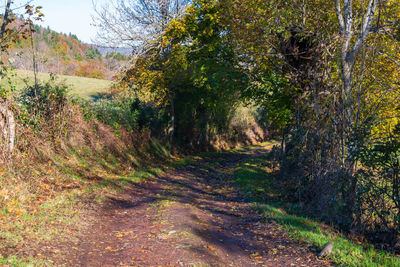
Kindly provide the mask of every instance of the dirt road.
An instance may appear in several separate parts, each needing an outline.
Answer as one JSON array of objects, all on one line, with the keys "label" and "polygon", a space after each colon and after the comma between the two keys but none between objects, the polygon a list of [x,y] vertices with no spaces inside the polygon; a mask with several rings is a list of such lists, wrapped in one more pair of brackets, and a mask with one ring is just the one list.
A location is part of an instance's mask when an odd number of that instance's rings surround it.
[{"label": "dirt road", "polygon": [[267,148],[259,148],[240,152],[222,154],[199,160],[185,166],[168,170],[163,174],[141,183],[132,184],[132,189],[122,194],[118,198],[111,198],[108,204],[97,213],[89,228],[80,238],[81,242],[76,246],[72,246],[65,254],[67,266],[327,266],[317,258],[316,253],[305,246],[293,241],[274,223],[266,224],[247,201],[243,198],[233,183],[233,171],[240,162],[267,152]]}]

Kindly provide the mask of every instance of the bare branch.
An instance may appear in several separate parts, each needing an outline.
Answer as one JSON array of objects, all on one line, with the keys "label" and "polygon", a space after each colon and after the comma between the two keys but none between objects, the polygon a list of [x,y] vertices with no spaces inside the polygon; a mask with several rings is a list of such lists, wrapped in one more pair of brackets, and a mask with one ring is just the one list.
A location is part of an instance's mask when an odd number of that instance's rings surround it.
[{"label": "bare branch", "polygon": [[344,19],[342,10],[341,5],[341,0],[335,0],[336,8],[336,13],[339,21],[340,31],[342,35],[344,32],[345,27],[344,23]]},{"label": "bare branch", "polygon": [[189,4],[190,0],[111,0],[108,4],[98,7],[94,1],[93,3],[96,14],[93,18],[94,23],[99,29],[97,41],[115,46],[120,46],[129,45],[136,49],[149,43],[158,38],[165,28],[169,21],[183,14],[185,7]]},{"label": "bare branch", "polygon": [[361,30],[355,43],[353,47],[352,51],[349,55],[349,60],[351,64],[354,64],[357,57],[361,49],[367,38],[371,32],[371,28],[375,15],[378,3],[378,0],[370,0],[364,18],[364,22],[361,28]]}]

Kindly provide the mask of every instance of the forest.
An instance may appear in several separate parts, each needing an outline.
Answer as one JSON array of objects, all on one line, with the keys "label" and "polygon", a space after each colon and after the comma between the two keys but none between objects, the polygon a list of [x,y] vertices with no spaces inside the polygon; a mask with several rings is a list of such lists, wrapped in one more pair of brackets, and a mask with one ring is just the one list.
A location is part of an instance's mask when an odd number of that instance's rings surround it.
[{"label": "forest", "polygon": [[[83,43],[73,34],[65,35],[37,25],[45,17],[40,6],[25,5],[24,14],[13,13],[13,1],[6,1],[1,19],[0,155],[0,266],[56,266],[65,264],[73,266],[173,266],[400,266],[400,232],[400,2],[396,0],[292,0],[115,0],[105,5],[94,5],[93,23],[98,29],[98,40],[105,46],[119,46],[133,51],[130,56],[115,52],[103,55],[93,46]],[[68,85],[56,78],[58,74],[113,80],[112,86],[85,99],[70,94]],[[33,70],[34,83],[18,91],[11,77],[16,75],[15,69]],[[53,73],[47,81],[36,79],[39,72]],[[77,249],[64,252],[69,245]]]}]

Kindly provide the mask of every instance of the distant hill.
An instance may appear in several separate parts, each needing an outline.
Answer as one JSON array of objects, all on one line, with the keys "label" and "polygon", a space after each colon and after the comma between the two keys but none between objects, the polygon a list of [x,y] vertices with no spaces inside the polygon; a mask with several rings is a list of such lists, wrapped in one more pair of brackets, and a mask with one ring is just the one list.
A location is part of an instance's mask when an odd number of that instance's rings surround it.
[{"label": "distant hill", "polygon": [[111,47],[95,45],[89,45],[93,48],[99,51],[101,55],[105,56],[108,54],[114,53],[118,53],[122,55],[128,56],[132,55],[133,51],[133,49],[128,47]]},{"label": "distant hill", "polygon": [[[101,49],[101,52],[96,46],[87,44],[79,40],[77,36],[71,33],[67,34],[55,32],[48,27],[45,28],[35,24],[34,29],[35,31],[33,35],[35,56],[36,56],[38,69],[39,72],[49,72],[64,75],[80,76],[85,77],[103,79],[111,79],[129,60],[128,52],[125,48],[117,49],[116,51]],[[30,39],[21,39],[10,48],[7,54],[2,56],[3,61],[7,61],[18,69],[27,70],[33,70],[32,55],[32,51]]]}]

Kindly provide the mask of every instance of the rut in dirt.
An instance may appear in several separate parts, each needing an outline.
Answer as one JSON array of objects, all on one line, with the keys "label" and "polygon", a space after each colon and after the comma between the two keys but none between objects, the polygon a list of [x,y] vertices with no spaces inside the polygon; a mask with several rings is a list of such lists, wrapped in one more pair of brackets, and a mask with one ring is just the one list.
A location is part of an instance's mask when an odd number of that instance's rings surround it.
[{"label": "rut in dirt", "polygon": [[79,244],[71,247],[66,255],[67,260],[62,263],[72,266],[327,266],[327,263],[318,259],[315,252],[303,244],[296,243],[273,222],[265,223],[236,187],[233,180],[233,171],[241,162],[268,152],[265,147],[241,152],[222,154],[204,159],[200,159],[186,166],[168,171],[164,174],[142,183],[132,184],[132,189],[122,194],[117,198],[111,198],[109,204],[102,209],[91,222],[91,227],[83,235]]}]

